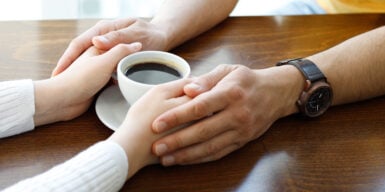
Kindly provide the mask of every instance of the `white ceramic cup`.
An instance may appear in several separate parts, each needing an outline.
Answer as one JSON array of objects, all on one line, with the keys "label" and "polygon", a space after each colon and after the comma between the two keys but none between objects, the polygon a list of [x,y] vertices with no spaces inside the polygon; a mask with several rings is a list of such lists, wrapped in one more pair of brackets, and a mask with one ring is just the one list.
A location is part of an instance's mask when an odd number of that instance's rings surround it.
[{"label": "white ceramic cup", "polygon": [[160,51],[142,51],[140,52],[134,53],[127,56],[120,61],[117,68],[118,84],[121,92],[127,102],[131,105],[133,104],[152,87],[156,85],[152,84],[147,84],[132,80],[126,76],[127,70],[136,65],[146,63],[159,63],[165,65],[174,69],[178,71],[181,76],[180,78],[184,78],[189,77],[191,70],[189,64],[182,58],[174,54],[166,52]]}]

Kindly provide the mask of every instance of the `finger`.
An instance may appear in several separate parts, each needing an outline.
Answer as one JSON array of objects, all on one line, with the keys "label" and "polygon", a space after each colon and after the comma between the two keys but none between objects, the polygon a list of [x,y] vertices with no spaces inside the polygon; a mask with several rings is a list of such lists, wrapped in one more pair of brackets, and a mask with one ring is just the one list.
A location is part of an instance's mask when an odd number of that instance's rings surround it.
[{"label": "finger", "polygon": [[237,89],[229,90],[227,84],[218,84],[218,86],[208,92],[203,93],[184,105],[171,109],[162,114],[154,120],[152,127],[153,132],[157,133],[161,133],[170,129],[176,126],[198,120],[204,118],[217,112],[224,109],[229,103],[234,101],[234,99],[239,99],[239,94]]},{"label": "finger", "polygon": [[[233,145],[237,147],[231,147],[231,149],[236,149],[242,146],[241,145],[233,142],[237,139],[237,134],[235,130],[231,130],[223,133],[205,142],[194,145],[191,146],[161,157],[161,162],[164,166],[168,166],[178,164],[186,164],[194,162],[199,162],[200,160],[204,160],[208,161],[213,160],[216,154],[221,155],[221,150]],[[222,153],[227,152],[226,150]]]},{"label": "finger", "polygon": [[96,36],[104,34],[112,30],[123,28],[130,25],[136,21],[136,19],[132,19],[128,18],[129,19],[122,19],[110,21],[100,21],[94,26],[71,41],[71,42],[59,60],[57,65],[53,71],[51,76],[56,76],[65,70],[72,63],[87,49],[92,45],[92,38]]},{"label": "finger", "polygon": [[234,151],[240,148],[240,145],[236,144],[232,144],[228,146],[227,146],[216,153],[207,157],[205,157],[198,159],[186,162],[182,162],[179,164],[183,165],[187,165],[203,163],[208,162],[215,161],[220,159]]},{"label": "finger", "polygon": [[205,142],[220,134],[229,130],[231,125],[223,120],[224,116],[220,113],[219,113],[195,123],[190,126],[164,137],[157,141],[153,145],[153,151],[157,156],[161,156],[167,153],[171,152],[199,143]]},{"label": "finger", "polygon": [[52,76],[55,76],[59,74],[69,67],[68,66],[72,64],[82,53],[92,45],[91,38],[97,35],[98,35],[98,30],[95,28],[97,27],[93,27],[88,30],[71,41],[71,42],[59,60],[56,67],[55,68],[52,73]]},{"label": "finger", "polygon": [[131,43],[129,42],[127,33],[125,33],[125,30],[119,30],[115,31],[112,31],[106,34],[99,36],[97,36],[92,39],[92,43],[97,47],[100,49],[107,50],[121,43]]},{"label": "finger", "polygon": [[129,32],[127,31],[127,27],[135,23],[138,20],[131,18],[128,19],[116,21],[112,27],[114,27],[113,28],[99,36],[95,36],[92,40],[92,42],[96,47],[100,49],[107,50],[121,43],[131,43],[132,39],[129,39]]},{"label": "finger", "polygon": [[91,43],[79,43],[72,41],[69,46],[59,60],[57,64],[57,65],[52,72],[51,77],[55,76],[61,73],[69,67],[87,48],[91,46]]},{"label": "finger", "polygon": [[106,52],[105,51],[95,48],[97,47],[91,46],[93,47],[89,47],[86,51],[85,50],[83,54],[78,57],[79,58],[88,57],[97,56],[102,54]]},{"label": "finger", "polygon": [[[184,85],[185,85],[191,81],[188,79],[181,79],[175,81],[159,85],[156,86],[150,89],[137,103],[144,102],[152,101],[156,102],[153,97],[156,95],[156,99],[161,99],[161,101],[168,105],[167,109],[161,110],[164,111],[173,108],[186,103],[191,100],[191,98],[183,94],[183,89]],[[147,105],[146,103],[142,103],[141,105]]]},{"label": "finger", "polygon": [[199,77],[194,78],[193,82],[185,86],[184,90],[186,94],[190,96],[191,97],[195,97],[200,94],[211,89],[237,66],[229,65],[219,65],[218,67],[206,74]]},{"label": "finger", "polygon": [[191,98],[185,95],[182,95],[184,96],[180,96],[175,98],[170,99],[169,102],[172,103],[172,106],[175,107],[180,105],[186,103],[191,100]]},{"label": "finger", "polygon": [[166,98],[173,98],[178,97],[184,95],[183,87],[187,84],[191,82],[191,79],[187,78],[183,78],[185,79],[181,79],[165,83],[157,85],[153,88],[152,87],[151,92],[156,92],[159,94],[163,94],[163,97]]},{"label": "finger", "polygon": [[138,42],[134,42],[136,43],[126,44],[120,44],[117,46],[116,46],[103,54],[99,56],[98,55],[98,60],[100,60],[100,62],[96,62],[104,65],[109,65],[113,63],[114,64],[111,69],[111,74],[113,69],[114,70],[119,61],[124,57],[140,50],[142,46],[142,44]]},{"label": "finger", "polygon": [[223,109],[228,105],[227,93],[223,89],[213,90],[214,91],[207,92],[193,99],[192,101],[178,107],[172,109],[164,113],[154,120],[152,130],[156,133],[161,133],[170,129],[176,126],[194,121],[208,116]]},{"label": "finger", "polygon": [[120,30],[128,27],[137,21],[137,19],[135,18],[120,18],[122,19],[108,20],[103,20],[99,22],[98,23],[96,26],[97,29],[99,29],[98,35],[102,35],[112,31]]}]

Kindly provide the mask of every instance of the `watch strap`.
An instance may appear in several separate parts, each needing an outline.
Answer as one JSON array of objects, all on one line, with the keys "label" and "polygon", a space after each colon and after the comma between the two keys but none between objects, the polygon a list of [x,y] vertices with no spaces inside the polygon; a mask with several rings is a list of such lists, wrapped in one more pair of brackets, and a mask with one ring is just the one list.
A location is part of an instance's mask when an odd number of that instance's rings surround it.
[{"label": "watch strap", "polygon": [[324,80],[326,81],[326,78],[319,68],[318,68],[316,64],[315,64],[311,61],[307,59],[297,58],[299,59],[291,59],[278,62],[277,65],[278,66],[289,64],[294,66],[300,70],[306,79],[313,83],[317,81]]},{"label": "watch strap", "polygon": [[302,73],[306,80],[306,83],[304,89],[301,93],[296,103],[299,110],[303,115],[310,117],[316,117],[322,115],[330,106],[332,101],[333,93],[329,83],[328,83],[326,78],[319,68],[311,60],[300,58],[295,59],[291,59],[278,62],[276,66],[287,65],[292,65],[296,67]]}]

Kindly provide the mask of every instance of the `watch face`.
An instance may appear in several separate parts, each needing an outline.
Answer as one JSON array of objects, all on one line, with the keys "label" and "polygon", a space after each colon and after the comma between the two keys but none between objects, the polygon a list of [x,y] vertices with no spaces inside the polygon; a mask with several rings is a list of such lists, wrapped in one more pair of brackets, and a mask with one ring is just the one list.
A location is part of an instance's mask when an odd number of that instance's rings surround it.
[{"label": "watch face", "polygon": [[325,87],[319,87],[310,94],[307,101],[305,108],[307,115],[313,117],[318,116],[324,113],[330,105],[331,104],[332,94],[330,87],[329,87],[323,86]]}]

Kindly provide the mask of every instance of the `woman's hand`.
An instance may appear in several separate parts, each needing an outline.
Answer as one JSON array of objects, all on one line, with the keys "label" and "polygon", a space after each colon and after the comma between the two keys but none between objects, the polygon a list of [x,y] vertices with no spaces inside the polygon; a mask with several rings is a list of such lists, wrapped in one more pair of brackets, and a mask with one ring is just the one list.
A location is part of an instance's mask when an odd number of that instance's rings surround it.
[{"label": "woman's hand", "polygon": [[133,43],[131,44],[121,44],[106,52],[100,50],[94,47],[91,47],[84,52],[79,58],[75,60],[67,70],[53,78],[34,82],[35,88],[35,114],[34,118],[35,122],[35,126],[54,122],[72,119],[78,116],[88,109],[95,94],[105,86],[110,79],[113,72],[116,68],[118,62],[125,56],[138,51],[142,48],[140,43]]},{"label": "woman's hand", "polygon": [[184,94],[183,89],[184,86],[192,80],[187,79],[183,79],[168,83],[159,85],[153,88],[142,97],[130,108],[124,121],[118,130],[109,138],[121,145],[126,152],[129,164],[129,170],[128,177],[132,176],[139,169],[147,165],[157,163],[159,162],[158,157],[152,154],[151,147],[153,142],[166,134],[168,134],[176,130],[171,128],[171,130],[162,134],[156,134],[152,132],[151,125],[157,116],[168,110],[190,101],[190,98]]}]

